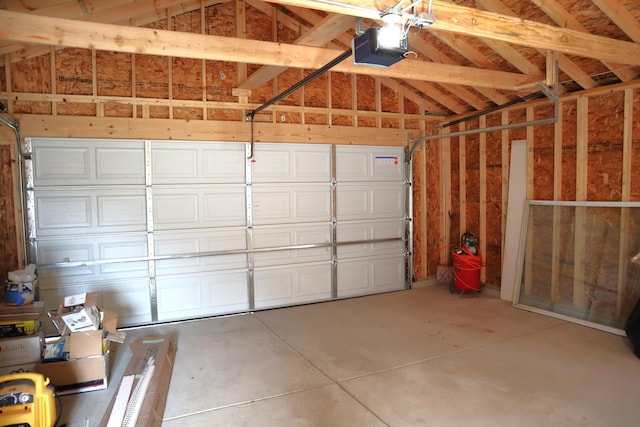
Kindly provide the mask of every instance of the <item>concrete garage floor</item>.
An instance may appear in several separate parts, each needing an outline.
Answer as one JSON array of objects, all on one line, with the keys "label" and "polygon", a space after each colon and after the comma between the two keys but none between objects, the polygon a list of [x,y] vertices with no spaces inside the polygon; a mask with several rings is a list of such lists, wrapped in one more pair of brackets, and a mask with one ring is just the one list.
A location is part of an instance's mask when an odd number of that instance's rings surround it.
[{"label": "concrete garage floor", "polygon": [[[137,336],[174,333],[179,345],[162,426],[373,426],[637,426],[640,422],[640,360],[633,355],[626,338],[521,310],[491,295],[458,297],[442,287],[421,287],[410,290],[318,304],[128,330],[127,342]],[[113,367],[109,389],[63,397],[62,422],[69,427],[97,425],[117,387],[129,357],[125,346],[119,346],[112,354]]]}]

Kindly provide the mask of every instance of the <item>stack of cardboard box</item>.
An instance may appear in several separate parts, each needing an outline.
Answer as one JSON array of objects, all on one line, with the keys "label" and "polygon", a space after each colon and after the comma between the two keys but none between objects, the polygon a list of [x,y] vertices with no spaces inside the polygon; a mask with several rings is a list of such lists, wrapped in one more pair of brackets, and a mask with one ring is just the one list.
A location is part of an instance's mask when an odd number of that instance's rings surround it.
[{"label": "stack of cardboard box", "polygon": [[4,303],[0,305],[0,375],[10,374],[14,372],[33,371],[35,365],[41,361],[44,339],[43,328],[41,328],[41,320],[44,310],[44,304],[39,300],[26,305],[17,305]]}]

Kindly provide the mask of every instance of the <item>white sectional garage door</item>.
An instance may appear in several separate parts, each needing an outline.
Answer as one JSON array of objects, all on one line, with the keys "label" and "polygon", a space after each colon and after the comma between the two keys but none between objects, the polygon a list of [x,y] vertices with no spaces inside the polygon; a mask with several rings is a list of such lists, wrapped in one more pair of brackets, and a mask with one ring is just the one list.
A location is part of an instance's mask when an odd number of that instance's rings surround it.
[{"label": "white sectional garage door", "polygon": [[170,141],[46,139],[25,140],[29,257],[37,266],[41,298],[53,309],[64,295],[93,291],[101,292],[103,306],[118,310],[121,327],[270,308],[404,289],[410,286],[409,215],[408,187],[402,148],[295,144],[260,144]]}]

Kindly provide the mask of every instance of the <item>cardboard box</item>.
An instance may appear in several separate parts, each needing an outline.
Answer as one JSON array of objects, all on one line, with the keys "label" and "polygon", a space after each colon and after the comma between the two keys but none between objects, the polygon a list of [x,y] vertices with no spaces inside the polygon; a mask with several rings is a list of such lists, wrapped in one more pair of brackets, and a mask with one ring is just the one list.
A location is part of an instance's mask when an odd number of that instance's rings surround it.
[{"label": "cardboard box", "polygon": [[[100,320],[100,329],[87,331],[70,332],[62,318],[65,309],[77,310],[85,308],[77,303],[81,300],[75,295],[70,307],[63,302],[60,306],[58,313],[51,318],[62,337],[66,337],[65,349],[68,353],[69,360],[61,361],[54,361],[37,364],[35,370],[49,378],[56,389],[56,393],[61,395],[106,389],[108,385],[109,371],[109,342],[106,336],[117,333],[117,312],[107,310],[99,312]],[[98,293],[89,293],[82,300],[89,304],[96,304]],[[61,337],[52,337],[52,341],[59,341]]]},{"label": "cardboard box", "polygon": [[35,367],[35,371],[50,379],[51,384],[55,386],[57,396],[105,389],[108,387],[109,362],[109,353],[99,356],[95,356],[58,362],[38,363]]},{"label": "cardboard box", "polygon": [[83,293],[64,297],[63,302],[63,307],[71,307],[79,305],[83,306],[87,304],[87,297],[89,297],[89,304],[95,303],[97,297],[97,293]]},{"label": "cardboard box", "polygon": [[39,321],[35,320],[19,320],[1,321],[0,319],[0,337],[13,337],[30,335],[34,335],[39,329]]},{"label": "cardboard box", "polygon": [[100,323],[100,313],[96,306],[87,306],[80,309],[81,310],[61,314],[62,319],[71,332],[76,332],[85,330],[90,331],[95,331],[99,329]]},{"label": "cardboard box", "polygon": [[[161,426],[177,350],[177,344],[172,336],[150,336],[139,338],[129,345],[132,353],[131,358],[123,376],[141,376],[150,358],[153,357],[155,367],[142,402],[141,409],[135,427],[152,427]],[[107,426],[118,393],[115,393],[100,424],[101,427]],[[137,382],[141,380],[137,377],[132,388],[135,389]]]},{"label": "cardboard box", "polygon": [[32,320],[36,320],[41,319],[44,313],[44,301],[36,301],[32,304],[19,306],[4,304],[0,305],[0,321],[9,321]]},{"label": "cardboard box", "polygon": [[40,362],[44,346],[44,342],[42,333],[38,333],[30,336],[10,337],[0,338],[0,365],[2,367],[36,362]]},{"label": "cardboard box", "polygon": [[7,375],[15,373],[30,372],[35,372],[36,363],[26,363],[28,364],[23,364],[0,367],[0,375]]},{"label": "cardboard box", "polygon": [[[68,356],[70,360],[44,362],[36,364],[34,371],[42,374],[50,379],[51,384],[55,386],[57,395],[63,395],[107,389],[108,385],[109,373],[109,347],[108,342],[103,336],[103,330],[72,333],[67,337]],[[47,341],[58,341],[61,337],[50,337]]]},{"label": "cardboard box", "polygon": [[64,298],[57,311],[49,314],[54,325],[58,330],[61,335],[65,334],[65,326],[70,332],[75,332],[85,330],[95,330],[99,329],[101,312],[98,310],[97,303],[100,294],[96,292],[68,296]]}]

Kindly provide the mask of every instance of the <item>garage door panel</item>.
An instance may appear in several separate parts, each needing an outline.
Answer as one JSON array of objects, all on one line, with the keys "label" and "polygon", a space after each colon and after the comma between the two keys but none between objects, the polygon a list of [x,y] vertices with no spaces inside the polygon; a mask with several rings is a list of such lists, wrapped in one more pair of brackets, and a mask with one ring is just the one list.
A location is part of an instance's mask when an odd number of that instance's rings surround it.
[{"label": "garage door panel", "polygon": [[291,166],[293,153],[288,150],[276,150],[275,147],[263,146],[256,146],[254,143],[254,157],[252,163],[252,178],[255,183],[262,182],[280,182],[289,180],[293,173]]},{"label": "garage door panel", "polygon": [[[403,289],[406,284],[405,263],[405,217],[404,148],[301,144],[253,144],[253,161],[246,161],[250,144],[199,141],[60,140],[34,139],[33,164],[25,169],[35,175],[26,181],[34,186],[26,192],[29,216],[30,252],[36,258],[41,286],[45,294],[55,298],[85,290],[105,290],[105,304],[119,312],[122,326],[192,318],[327,300],[339,298]],[[327,246],[294,249],[296,245]],[[66,261],[70,264],[62,268],[55,264]],[[86,259],[88,265],[70,263]],[[122,262],[100,262],[117,259]]]},{"label": "garage door panel", "polygon": [[[400,220],[393,221],[353,222],[342,222],[337,225],[337,235],[338,243],[361,240],[400,239],[404,238],[404,221]],[[349,258],[388,254],[403,254],[405,250],[405,245],[403,240],[368,243],[364,244],[360,244],[338,245],[337,253],[339,258]]]},{"label": "garage door panel", "polygon": [[371,216],[376,218],[397,217],[402,217],[404,210],[404,187],[401,183],[396,185],[387,185],[379,187],[371,191],[371,198],[372,202],[371,209]]},{"label": "garage door panel", "polygon": [[155,145],[152,153],[153,171],[154,182],[167,182],[171,183],[184,182],[193,182],[197,181],[198,173],[198,151],[194,148],[190,149],[173,147],[160,148]]},{"label": "garage door panel", "polygon": [[337,172],[336,177],[339,182],[368,182],[403,181],[404,148],[399,147],[380,147],[358,146],[336,146],[336,153]]},{"label": "garage door panel", "polygon": [[244,187],[225,190],[221,190],[211,193],[205,193],[204,198],[205,205],[204,220],[207,225],[223,226],[246,225],[245,213],[246,199]]},{"label": "garage door panel", "polygon": [[140,148],[133,149],[129,146],[120,148],[114,147],[97,147],[95,152],[96,158],[96,183],[109,183],[107,184],[121,183],[144,184],[145,167],[144,151]]},{"label": "garage door panel", "polygon": [[254,278],[255,308],[260,309],[323,300],[331,298],[331,267],[329,263],[317,265],[301,265],[282,267],[256,269]]},{"label": "garage door panel", "polygon": [[157,184],[215,183],[243,183],[245,178],[245,169],[246,157],[244,144],[188,142],[170,143],[159,141],[152,141],[153,182]]},{"label": "garage door panel", "polygon": [[73,141],[58,139],[33,139],[32,149],[35,166],[34,171],[34,186],[86,185],[144,184],[145,180],[144,170],[144,143],[140,141],[113,141],[99,140]]},{"label": "garage door panel", "polygon": [[404,218],[404,185],[400,183],[385,183],[374,186],[363,184],[338,184],[336,197],[337,201],[337,217],[339,221],[391,218]]},{"label": "garage door panel", "polygon": [[347,187],[340,185],[338,185],[336,197],[337,201],[337,216],[338,220],[344,220],[365,218],[370,216],[370,191],[364,187]]},{"label": "garage door panel", "polygon": [[361,150],[355,151],[351,150],[347,151],[346,147],[336,147],[337,157],[336,156],[337,169],[337,180],[341,182],[354,181],[360,181],[369,178],[369,154]]},{"label": "garage door panel", "polygon": [[330,195],[328,188],[313,189],[306,191],[296,191],[294,194],[294,202],[293,206],[294,210],[294,218],[303,221],[310,221],[329,220],[331,216]]},{"label": "garage door panel", "polygon": [[[89,292],[95,292],[99,294],[97,302],[97,306],[107,308],[118,312],[118,326],[148,324],[151,320],[151,311],[149,295],[149,283],[147,277],[139,280],[129,280],[117,282],[100,282],[94,283],[86,282],[55,287],[40,290],[40,299],[45,302],[45,311],[57,310],[64,297]],[[46,328],[44,333],[55,334],[49,322],[43,322]]]},{"label": "garage door panel", "polygon": [[184,313],[189,312],[203,311],[203,283],[197,278],[179,277],[172,277],[170,285],[165,278],[157,278],[156,283],[158,291],[158,303],[159,319],[164,320],[166,315],[170,315],[170,313],[180,311]]},{"label": "garage door panel", "polygon": [[111,263],[88,265],[82,265],[75,267],[46,267],[51,264],[67,262],[105,261],[130,258],[144,258],[147,254],[146,236],[141,236],[79,237],[51,240],[43,240],[38,243],[37,249],[39,282],[41,287],[55,284],[62,280],[66,283],[75,283],[83,281],[110,280],[118,278],[146,277],[148,273],[147,263],[142,261],[127,261]]},{"label": "garage door panel", "polygon": [[391,257],[380,257],[363,259],[341,260],[338,264],[338,297],[345,297],[363,295],[404,289],[404,256],[393,256]]},{"label": "garage door panel", "polygon": [[252,195],[253,219],[253,225],[281,224],[326,221],[331,221],[331,205],[330,186],[325,184],[315,184],[293,185],[274,186],[262,185],[254,185]]},{"label": "garage door panel", "polygon": [[[96,259],[96,251],[92,242],[75,242],[71,243],[57,241],[48,246],[45,242],[40,242],[38,246],[38,259],[40,264],[47,264],[67,262],[68,261],[79,262]],[[40,286],[43,287],[59,278],[65,277],[69,280],[74,276],[80,276],[78,280],[86,280],[93,275],[98,268],[94,266],[81,265],[76,267],[55,268],[40,266],[37,272]]]},{"label": "garage door panel", "polygon": [[290,250],[280,250],[260,253],[259,249],[304,245],[327,244],[331,241],[331,232],[329,224],[309,225],[299,225],[293,224],[285,226],[258,226],[253,229],[254,248],[258,250],[254,256],[254,264],[258,267],[283,264],[289,264],[320,261],[327,261],[331,259],[331,247],[309,248]]},{"label": "garage door panel", "polygon": [[156,230],[165,230],[245,225],[245,188],[240,186],[224,187],[213,187],[192,187],[188,189],[162,188],[155,189],[153,198],[154,210],[154,225]]},{"label": "garage door panel", "polygon": [[[404,220],[396,220],[398,221],[378,222],[370,223],[370,232],[373,240],[390,239],[404,239],[405,231],[405,224]],[[376,242],[371,244],[370,252],[371,256],[389,254],[404,255],[405,251],[405,244],[404,240],[393,240],[395,241],[383,242]]]},{"label": "garage door panel", "polygon": [[[160,235],[155,237],[154,242],[155,255],[159,257],[184,254],[191,254],[201,252],[201,243],[199,237],[194,237],[190,238],[186,236],[183,238],[173,236],[169,237]],[[201,267],[202,259],[198,257],[189,257],[182,259],[174,259],[160,260],[156,261],[156,270],[157,274],[170,274],[175,270],[187,269],[191,271]]]},{"label": "garage door panel", "polygon": [[121,195],[110,195],[106,196],[97,196],[98,228],[125,226],[134,224],[143,225],[146,217],[146,199],[140,195],[125,196]]},{"label": "garage door panel", "polygon": [[286,221],[286,219],[293,217],[291,206],[291,194],[287,191],[283,190],[281,191],[256,188],[253,194],[253,220],[254,224],[258,224],[281,223]]},{"label": "garage door panel", "polygon": [[101,190],[96,197],[97,214],[97,226],[100,232],[109,232],[138,231],[146,229],[146,199],[142,190],[134,190],[127,192],[120,190]]},{"label": "garage door panel", "polygon": [[371,253],[372,249],[372,243],[364,243],[360,244],[352,243],[345,244],[346,242],[365,241],[369,240],[368,233],[369,230],[365,227],[355,227],[350,230],[345,230],[345,228],[338,226],[337,239],[338,243],[337,252],[338,259],[349,258],[357,258],[361,257],[365,254]]},{"label": "garage door panel", "polygon": [[163,276],[177,274],[194,273],[211,272],[241,268],[246,268],[247,264],[247,257],[242,253],[237,255],[227,255],[207,256],[191,257],[183,259],[178,259],[162,260],[156,261],[156,273],[158,277]]},{"label": "garage door panel", "polygon": [[234,271],[208,274],[204,275],[175,276],[157,279],[156,283],[158,291],[158,318],[163,321],[177,319],[245,311],[249,309],[247,285],[247,271]]},{"label": "garage door panel", "polygon": [[37,231],[37,235],[51,235],[65,233],[69,233],[69,230],[74,230],[89,229],[94,227],[93,208],[93,201],[91,196],[74,196],[68,194],[36,193]]},{"label": "garage door panel", "polygon": [[61,182],[69,185],[78,182],[90,182],[96,180],[92,168],[92,154],[89,148],[81,147],[34,147],[33,157],[37,160],[34,176],[35,185],[54,185]]},{"label": "garage door panel", "polygon": [[195,193],[187,194],[182,194],[175,192],[167,192],[160,190],[154,192],[153,202],[154,208],[154,217],[153,219],[155,228],[159,230],[180,226],[185,227],[189,226],[194,227],[201,226],[200,199],[199,194]]},{"label": "garage door panel", "polygon": [[[204,230],[183,232],[179,234],[169,233],[157,235],[154,242],[155,252],[158,257],[175,255],[179,256],[199,253],[216,252],[246,249],[246,238],[244,230]],[[166,275],[182,273],[190,273],[215,270],[246,268],[247,264],[246,254],[231,254],[227,255],[204,256],[198,257],[192,256],[181,258],[162,260],[156,261],[156,270],[158,275]]]},{"label": "garage door panel", "polygon": [[337,267],[338,283],[338,297],[345,297],[349,296],[362,295],[368,292],[371,285],[372,267],[371,263],[364,260],[340,260]]},{"label": "garage door panel", "polygon": [[331,147],[327,145],[281,144],[254,144],[254,158],[252,164],[252,178],[254,183],[279,182],[287,183],[298,182],[329,182],[331,178]]},{"label": "garage door panel", "polygon": [[[98,250],[100,254],[100,259],[109,260],[126,258],[130,259],[143,258],[147,256],[147,242],[143,235],[139,237],[129,238],[118,237],[102,238],[98,240]],[[142,261],[129,261],[127,262],[110,263],[100,265],[100,272],[102,275],[123,273],[129,276],[135,273],[140,276],[148,272],[148,266],[146,262]],[[101,242],[102,239],[107,241]]]},{"label": "garage door panel", "polygon": [[148,279],[144,280],[104,284],[99,287],[102,294],[102,306],[112,310],[117,308],[119,326],[148,324],[151,320],[151,304],[149,296],[149,284]]},{"label": "garage door panel", "polygon": [[35,191],[34,198],[36,221],[36,236],[44,237],[49,236],[131,232],[140,231],[146,231],[146,203],[143,189],[113,190],[109,189],[77,190],[49,190]]},{"label": "garage door panel", "polygon": [[233,144],[225,144],[223,148],[220,144],[203,150],[203,177],[207,182],[234,183],[243,183],[245,179],[246,154],[243,145]]}]

